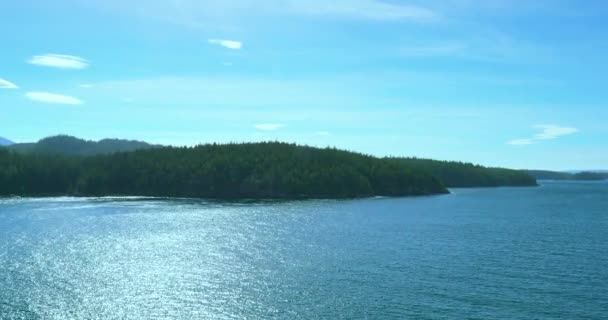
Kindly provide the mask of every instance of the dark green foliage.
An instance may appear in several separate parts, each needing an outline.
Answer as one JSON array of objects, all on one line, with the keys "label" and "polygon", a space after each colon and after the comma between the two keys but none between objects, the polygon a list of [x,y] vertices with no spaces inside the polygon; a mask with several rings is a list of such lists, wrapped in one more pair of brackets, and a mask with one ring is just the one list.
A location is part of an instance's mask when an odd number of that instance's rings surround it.
[{"label": "dark green foliage", "polygon": [[537,179],[542,180],[569,180],[572,178],[572,174],[565,172],[558,172],[542,170],[521,170],[524,172],[533,176]]},{"label": "dark green foliage", "polygon": [[29,156],[25,156],[14,153],[4,149],[0,149],[0,195],[16,195],[27,196],[42,195],[40,196],[67,194],[72,191],[73,182],[77,179],[80,169],[78,160],[59,156],[35,155]]},{"label": "dark green foliage", "polygon": [[43,139],[35,143],[21,143],[8,146],[8,148],[17,152],[24,153],[52,154],[71,155],[86,156],[111,153],[133,151],[142,149],[146,149],[158,147],[144,142],[127,140],[111,139],[105,139],[97,142],[93,141],[89,141],[65,135],[60,135]]},{"label": "dark green foliage", "polygon": [[413,170],[401,163],[334,149],[321,149],[282,143],[255,143],[251,144],[204,145],[192,148],[159,148],[85,157],[78,157],[44,153],[19,154],[0,149],[0,195],[37,196],[41,195],[120,196],[134,195],[143,196],[214,198],[220,199],[249,198],[349,198],[371,196],[403,196],[437,194],[448,192],[437,179],[423,171]]},{"label": "dark green foliage", "polygon": [[449,188],[487,187],[508,186],[537,186],[536,179],[523,171],[498,168],[489,168],[468,163],[431,160],[427,159],[407,158],[390,158],[390,160],[408,167],[412,170],[427,172],[431,174]]}]

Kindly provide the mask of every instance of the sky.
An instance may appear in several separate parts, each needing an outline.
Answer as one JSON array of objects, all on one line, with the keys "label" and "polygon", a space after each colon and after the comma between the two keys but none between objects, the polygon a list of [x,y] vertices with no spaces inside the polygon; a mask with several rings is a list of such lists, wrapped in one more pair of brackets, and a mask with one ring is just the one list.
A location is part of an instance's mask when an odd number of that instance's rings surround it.
[{"label": "sky", "polygon": [[0,2],[0,30],[3,36],[0,51],[0,135],[17,142],[31,142],[50,135],[67,134],[89,139],[124,138],[173,145],[191,145],[212,142],[284,141],[323,147],[330,146],[381,156],[408,156],[461,161],[513,168],[567,170],[608,168],[608,61],[608,1],[526,0],[225,0],[164,0],[22,0]]}]

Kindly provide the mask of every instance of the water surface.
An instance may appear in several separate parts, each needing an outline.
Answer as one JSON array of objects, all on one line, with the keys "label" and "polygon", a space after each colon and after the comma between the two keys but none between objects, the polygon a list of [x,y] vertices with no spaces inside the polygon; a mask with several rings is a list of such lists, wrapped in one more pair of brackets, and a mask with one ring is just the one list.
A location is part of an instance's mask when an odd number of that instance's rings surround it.
[{"label": "water surface", "polygon": [[90,198],[0,199],[0,319],[415,319],[608,319],[608,183],[544,182],[542,188],[459,189],[450,195],[418,198],[248,203],[221,203],[193,200]]}]

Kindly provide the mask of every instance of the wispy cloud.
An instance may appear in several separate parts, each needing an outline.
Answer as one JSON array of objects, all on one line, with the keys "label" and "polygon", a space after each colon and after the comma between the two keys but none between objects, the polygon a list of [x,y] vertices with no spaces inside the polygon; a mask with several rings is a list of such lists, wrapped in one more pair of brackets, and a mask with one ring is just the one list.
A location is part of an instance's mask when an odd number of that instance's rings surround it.
[{"label": "wispy cloud", "polygon": [[209,44],[218,45],[219,45],[226,48],[234,50],[238,50],[242,48],[243,45],[242,42],[237,41],[233,40],[217,39],[209,39],[208,42]]},{"label": "wispy cloud", "polygon": [[327,131],[318,131],[314,133],[317,135],[320,136],[328,136],[330,133]]},{"label": "wispy cloud", "polygon": [[77,105],[80,105],[84,103],[83,101],[75,97],[64,95],[52,93],[44,92],[27,92],[25,95],[28,99],[39,102],[53,104]]},{"label": "wispy cloud", "polygon": [[0,78],[0,89],[18,89],[18,86],[11,82],[7,80],[3,79]]},{"label": "wispy cloud", "polygon": [[536,42],[529,42],[522,38],[495,31],[480,31],[473,34],[468,34],[458,38],[444,39],[417,37],[402,38],[399,42],[399,48],[396,52],[400,57],[413,58],[444,58],[494,63],[501,63],[505,62],[523,64],[544,64],[553,63],[559,60],[559,55],[552,47]]},{"label": "wispy cloud", "polygon": [[519,139],[515,139],[507,142],[508,144],[513,145],[528,145],[538,143],[545,140],[551,140],[556,139],[560,137],[569,135],[574,134],[578,132],[578,128],[568,127],[564,127],[556,125],[537,125],[533,127],[541,131],[530,138]]},{"label": "wispy cloud", "polygon": [[[141,103],[159,105],[176,105],[189,106],[205,104],[220,107],[246,107],[267,108],[279,106],[326,105],[337,103],[346,103],[353,105],[360,102],[364,93],[363,89],[352,93],[352,83],[342,78],[336,79],[317,78],[313,79],[279,79],[271,77],[225,76],[206,76],[202,77],[170,77],[144,78],[94,83],[96,100],[109,100],[111,96],[126,97],[131,97]],[[257,119],[251,123],[265,123],[269,120]],[[282,123],[278,119],[272,118],[275,122]],[[268,94],[278,92],[282,94]],[[293,101],[297,96],[297,102]],[[369,77],[364,80],[369,81]]]},{"label": "wispy cloud", "polygon": [[424,7],[387,2],[378,0],[335,0],[331,1],[321,0],[309,0],[307,1],[289,1],[286,9],[296,14],[309,15],[320,15],[333,16],[365,20],[402,20],[425,21],[433,20],[438,18],[438,13]]},{"label": "wispy cloud", "polygon": [[255,128],[259,130],[266,131],[275,131],[286,126],[283,124],[265,123],[263,124],[255,124],[254,127]]},{"label": "wispy cloud", "polygon": [[529,145],[535,143],[534,139],[528,138],[530,139],[518,139],[510,140],[508,143],[508,144],[513,145]]},{"label": "wispy cloud", "polygon": [[95,85],[92,84],[85,83],[77,85],[82,88],[91,88]]},{"label": "wispy cloud", "polygon": [[437,43],[428,45],[412,46],[408,46],[402,47],[399,51],[401,55],[409,57],[422,57],[449,56],[459,56],[464,54],[467,49],[467,44],[460,42],[447,42],[443,43]]},{"label": "wispy cloud", "polygon": [[139,0],[124,1],[116,0],[107,0],[102,2],[90,2],[94,5],[121,11],[125,11],[135,15],[142,16],[175,24],[197,28],[217,29],[218,25],[228,22],[234,28],[234,21],[242,21],[253,18],[300,16],[311,17],[323,17],[367,21],[401,21],[424,22],[440,20],[441,14],[427,6],[400,3],[399,1],[379,0],[266,0],[233,0],[229,1],[203,0],[159,1],[154,2]]},{"label": "wispy cloud", "polygon": [[34,56],[26,62],[35,65],[65,69],[84,69],[89,66],[89,62],[85,59],[81,57],[69,55],[53,54],[47,54],[43,55],[38,55]]},{"label": "wispy cloud", "polygon": [[[311,77],[298,75],[287,79],[279,76],[221,75],[188,77],[174,76],[126,79],[92,83],[96,89],[90,93],[96,95],[95,100],[110,103],[112,97],[131,97],[139,103],[151,105],[175,105],[188,106],[213,105],[217,107],[251,107],[255,108],[288,107],[299,107],[310,105],[326,107],[348,105],[355,107],[367,108],[371,106],[396,105],[404,106],[408,103],[396,98],[387,96],[383,87],[387,83],[394,89],[435,87],[442,92],[443,88],[461,88],[466,91],[473,87],[476,93],[479,88],[510,87],[535,87],[548,85],[541,83],[535,83],[533,79],[506,77],[488,77],[447,71],[433,72],[366,72],[338,75],[326,75]],[[269,120],[257,119],[251,123],[264,123]],[[270,117],[275,121],[281,124],[283,120]]]}]

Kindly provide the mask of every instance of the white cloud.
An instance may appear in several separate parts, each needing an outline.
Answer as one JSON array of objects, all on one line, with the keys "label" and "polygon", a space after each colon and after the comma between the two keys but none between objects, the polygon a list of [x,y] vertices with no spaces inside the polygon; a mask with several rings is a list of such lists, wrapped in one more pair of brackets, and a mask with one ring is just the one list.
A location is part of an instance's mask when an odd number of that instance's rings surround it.
[{"label": "white cloud", "polygon": [[76,56],[69,55],[51,54],[47,54],[43,55],[39,55],[33,56],[30,60],[26,61],[31,64],[42,66],[58,68],[67,69],[84,69],[88,67],[89,63],[86,59]]},{"label": "white cloud", "polygon": [[208,43],[215,45],[219,45],[229,49],[238,50],[242,48],[242,42],[232,40],[218,39],[210,39],[209,38]]},{"label": "white cloud", "polygon": [[91,88],[95,85],[91,84],[83,83],[85,84],[79,84],[78,86],[82,88]]},{"label": "white cloud", "polygon": [[64,95],[45,92],[27,92],[25,95],[28,99],[39,102],[53,104],[77,105],[83,104],[84,102],[77,98],[70,96]]},{"label": "white cloud", "polygon": [[0,89],[18,89],[18,86],[11,82],[7,80],[3,79],[0,78]]},{"label": "white cloud", "polygon": [[255,124],[254,127],[255,128],[259,130],[266,131],[274,131],[279,129],[285,126],[286,125],[280,124],[266,123],[264,124]]},{"label": "white cloud", "polygon": [[528,145],[538,143],[545,140],[551,140],[556,139],[560,137],[569,135],[574,134],[578,132],[578,128],[568,127],[564,127],[556,125],[537,125],[533,127],[541,131],[535,135],[531,138],[519,139],[515,139],[507,142],[508,144],[513,145]]},{"label": "white cloud", "polygon": [[534,127],[541,130],[542,130],[539,134],[535,135],[534,139],[541,140],[549,140],[557,138],[562,136],[569,135],[573,134],[578,132],[578,129],[571,127],[562,127],[554,125],[538,125]]}]

